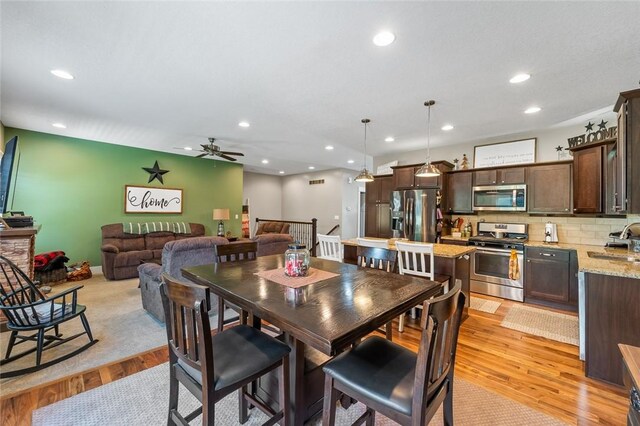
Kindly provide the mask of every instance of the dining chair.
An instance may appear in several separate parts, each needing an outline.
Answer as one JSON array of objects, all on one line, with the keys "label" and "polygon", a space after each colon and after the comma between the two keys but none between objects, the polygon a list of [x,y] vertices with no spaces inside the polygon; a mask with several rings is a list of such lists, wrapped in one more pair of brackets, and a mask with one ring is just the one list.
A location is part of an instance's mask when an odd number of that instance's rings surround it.
[{"label": "dining chair", "polygon": [[[214,246],[216,262],[220,263],[227,262],[238,262],[251,260],[255,260],[257,257],[257,242],[252,241],[250,242],[236,242],[229,244],[223,244]],[[241,315],[241,309],[233,304],[225,303],[222,297],[218,296],[218,315],[217,328],[218,332],[222,331],[225,324],[236,320],[238,318],[234,317],[225,319],[224,313],[227,307]]]},{"label": "dining chair", "polygon": [[[397,252],[386,248],[357,246],[357,264],[361,267],[376,269],[391,273],[396,272],[396,266]],[[390,321],[385,326],[384,332],[387,339],[392,341],[392,322]]]},{"label": "dining chair", "polygon": [[[208,314],[210,307],[210,290],[206,287],[174,281],[164,273],[161,289],[165,314],[169,354],[170,377],[168,425],[186,425],[202,413],[202,425],[211,426],[215,424],[215,403],[237,390],[242,401],[247,401],[271,417],[265,424],[271,425],[281,420],[283,425],[289,424],[289,346],[247,325],[237,325],[212,336]],[[279,368],[278,393],[281,411],[276,412],[251,396],[247,391],[247,385],[265,374]],[[178,410],[180,383],[202,402],[202,406],[184,417]],[[247,421],[247,403],[240,405],[240,423]]]},{"label": "dining chair", "polygon": [[440,406],[444,403],[443,416],[445,425],[453,425],[453,401],[454,367],[458,335],[465,296],[460,290],[460,285],[456,285],[449,293],[424,302],[424,314],[421,319],[421,332],[418,353],[376,336],[370,337],[360,344],[339,355],[324,366],[325,380],[323,415],[322,426],[333,426],[335,422],[336,403],[340,391],[367,406],[365,413],[353,424],[375,424],[375,412],[379,413],[402,425],[421,426],[429,423]]},{"label": "dining chair", "polygon": [[389,239],[369,238],[364,237],[360,237],[356,239],[358,246],[369,247],[388,249]]},{"label": "dining chair", "polygon": [[317,238],[319,243],[320,253],[319,258],[330,260],[333,260],[341,262],[343,261],[343,248],[340,236],[317,234]]},{"label": "dining chair", "polygon": [[[448,293],[450,277],[445,275],[439,275],[435,274],[434,257],[434,245],[430,243],[413,243],[397,241],[396,246],[398,257],[398,267],[400,275],[410,275],[423,277],[441,284],[444,293]],[[403,332],[405,313],[399,317],[399,332]],[[412,317],[415,317],[415,307],[412,310]],[[421,309],[421,306],[416,307]]]},{"label": "dining chair", "polygon": [[[6,327],[10,330],[5,357],[0,360],[0,378],[7,378],[34,372],[58,363],[78,354],[98,342],[93,336],[85,314],[86,306],[77,303],[77,294],[82,285],[72,287],[53,295],[46,296],[26,274],[8,258],[0,255],[0,312],[6,319]],[[67,345],[68,351],[43,362],[43,354],[46,350],[54,348],[84,335],[89,339],[85,344]],[[82,331],[65,337],[60,331],[60,325],[75,318],[79,318],[82,324]],[[35,364],[24,363],[22,368],[7,370],[5,365],[35,352]],[[12,355],[13,348],[27,342],[35,342],[34,346]]]}]

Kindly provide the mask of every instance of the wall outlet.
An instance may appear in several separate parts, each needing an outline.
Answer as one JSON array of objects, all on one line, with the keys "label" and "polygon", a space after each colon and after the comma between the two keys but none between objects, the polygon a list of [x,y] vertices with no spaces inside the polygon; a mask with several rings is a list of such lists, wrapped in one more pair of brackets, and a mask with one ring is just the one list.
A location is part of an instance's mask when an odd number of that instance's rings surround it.
[{"label": "wall outlet", "polygon": [[235,214],[235,219],[239,219],[239,215],[237,214]]},{"label": "wall outlet", "polygon": [[335,215],[334,218],[335,220],[339,220],[339,215]]}]

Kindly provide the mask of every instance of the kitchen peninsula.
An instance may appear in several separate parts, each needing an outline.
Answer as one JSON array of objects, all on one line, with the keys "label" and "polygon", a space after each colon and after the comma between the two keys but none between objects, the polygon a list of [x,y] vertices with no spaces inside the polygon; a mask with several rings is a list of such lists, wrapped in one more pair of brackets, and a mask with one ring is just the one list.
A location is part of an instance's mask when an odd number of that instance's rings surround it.
[{"label": "kitchen peninsula", "polygon": [[[475,251],[475,247],[449,244],[434,244],[434,258],[435,273],[451,277],[451,283],[454,284],[457,280],[461,280],[462,291],[466,295],[465,306],[463,317],[467,318],[470,299],[470,259],[469,254]],[[357,250],[358,244],[357,239],[342,240],[344,247],[344,263],[357,264]],[[396,251],[395,243],[396,239],[389,239],[387,249]],[[385,239],[372,238],[368,238],[382,241]]]}]

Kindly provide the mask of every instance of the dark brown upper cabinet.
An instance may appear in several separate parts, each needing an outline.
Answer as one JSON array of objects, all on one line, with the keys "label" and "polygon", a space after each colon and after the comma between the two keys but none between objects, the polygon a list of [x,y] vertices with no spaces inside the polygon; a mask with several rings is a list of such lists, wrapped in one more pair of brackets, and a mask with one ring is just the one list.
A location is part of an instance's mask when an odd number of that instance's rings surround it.
[{"label": "dark brown upper cabinet", "polygon": [[474,186],[500,185],[521,184],[525,183],[526,174],[524,167],[516,167],[512,168],[479,170],[473,172],[473,176]]},{"label": "dark brown upper cabinet", "polygon": [[390,199],[393,188],[393,178],[390,174],[389,176],[375,176],[373,182],[366,183],[365,202],[365,236],[370,237],[391,238],[390,211]]},{"label": "dark brown upper cabinet", "polygon": [[640,213],[640,167],[637,167],[640,163],[640,89],[621,92],[613,110],[618,113],[618,133],[616,147],[616,174],[614,191],[610,197],[616,197],[613,207],[615,213]]},{"label": "dark brown upper cabinet", "polygon": [[572,171],[572,165],[569,161],[564,163],[552,164],[528,167],[528,213],[555,213],[570,214],[572,202],[572,187],[571,183]]},{"label": "dark brown upper cabinet", "polygon": [[[432,188],[443,188],[443,175],[432,177],[417,177],[415,174],[423,164],[416,165],[398,166],[393,167],[393,185],[394,189],[409,189]],[[435,167],[443,173],[453,169],[453,165],[446,161],[431,162]]]},{"label": "dark brown upper cabinet", "polygon": [[456,213],[460,214],[465,213],[473,213],[472,206],[472,182],[473,172],[469,171],[470,172],[456,172],[447,174],[447,188],[444,203],[446,212],[451,213]]},{"label": "dark brown upper cabinet", "polygon": [[603,213],[603,190],[604,186],[603,171],[603,151],[604,147],[601,143],[596,146],[592,146],[580,147],[573,150],[573,182],[574,186],[573,207],[573,213]]}]

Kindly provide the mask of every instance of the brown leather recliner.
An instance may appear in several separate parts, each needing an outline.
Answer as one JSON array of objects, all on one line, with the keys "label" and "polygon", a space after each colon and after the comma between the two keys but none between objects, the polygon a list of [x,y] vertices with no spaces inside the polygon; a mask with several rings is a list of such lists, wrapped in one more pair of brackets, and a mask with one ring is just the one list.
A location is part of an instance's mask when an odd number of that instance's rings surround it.
[{"label": "brown leather recliner", "polygon": [[124,233],[122,223],[102,225],[102,270],[105,277],[110,280],[117,280],[138,277],[137,267],[143,262],[153,262],[160,263],[162,258],[162,250],[166,242],[183,239],[204,236],[204,225],[196,223],[190,223],[191,233],[187,234],[181,234],[170,232],[153,232],[142,235]]}]

